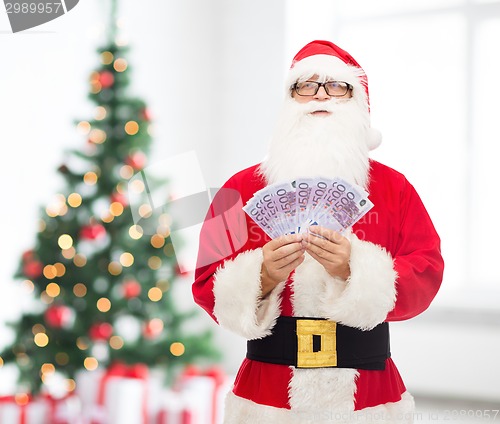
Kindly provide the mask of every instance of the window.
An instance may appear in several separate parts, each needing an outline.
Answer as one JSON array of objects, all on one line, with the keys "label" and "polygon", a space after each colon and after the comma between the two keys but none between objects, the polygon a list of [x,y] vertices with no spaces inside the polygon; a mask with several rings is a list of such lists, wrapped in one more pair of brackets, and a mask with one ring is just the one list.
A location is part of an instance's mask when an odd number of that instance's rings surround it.
[{"label": "window", "polygon": [[499,244],[500,236],[500,203],[498,167],[500,159],[500,133],[497,122],[500,118],[500,82],[497,75],[500,68],[500,52],[496,43],[500,38],[500,0],[383,0],[375,2],[368,0],[352,0],[308,3],[307,8],[314,10],[325,7],[327,11],[316,23],[316,28],[304,24],[303,5],[296,1],[290,3],[287,19],[290,57],[306,42],[326,36],[352,54],[366,71],[369,82],[373,126],[382,132],[384,142],[371,156],[403,172],[420,194],[442,239],[443,255],[446,263],[445,276],[441,297],[455,300],[456,293],[470,293],[471,285],[475,294],[480,293],[493,303],[492,297],[483,295],[489,290],[500,290]]}]

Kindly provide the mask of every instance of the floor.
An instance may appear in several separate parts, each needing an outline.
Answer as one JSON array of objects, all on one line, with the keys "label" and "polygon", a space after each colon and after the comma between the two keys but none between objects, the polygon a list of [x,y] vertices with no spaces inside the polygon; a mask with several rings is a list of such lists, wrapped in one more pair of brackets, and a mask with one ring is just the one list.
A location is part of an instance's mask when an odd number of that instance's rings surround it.
[{"label": "floor", "polygon": [[414,419],[414,424],[424,423],[433,424],[438,423],[455,424],[485,424],[489,423],[494,424],[500,424],[500,402],[469,401],[465,400],[455,400],[439,399],[427,397],[421,397],[415,396],[416,408]]}]

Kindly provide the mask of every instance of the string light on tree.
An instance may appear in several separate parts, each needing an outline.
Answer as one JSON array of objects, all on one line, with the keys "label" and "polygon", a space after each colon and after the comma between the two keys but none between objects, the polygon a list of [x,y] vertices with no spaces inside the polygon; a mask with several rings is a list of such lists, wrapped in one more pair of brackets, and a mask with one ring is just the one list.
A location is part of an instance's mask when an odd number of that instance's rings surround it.
[{"label": "string light on tree", "polygon": [[95,128],[97,129],[92,129],[89,134],[89,141],[95,144],[101,144],[105,142],[107,138],[107,134],[104,130]]},{"label": "string light on tree", "polygon": [[182,356],[185,352],[185,346],[180,342],[175,342],[170,345],[170,351],[172,355],[177,356]]},{"label": "string light on tree", "polygon": [[106,118],[107,110],[106,108],[102,106],[97,106],[99,107],[96,107],[94,114],[95,119],[99,121],[103,120]]},{"label": "string light on tree", "polygon": [[87,259],[85,255],[81,254],[76,254],[73,259],[73,263],[78,267],[81,268],[85,266],[87,262]]},{"label": "string light on tree", "polygon": [[76,208],[80,206],[82,202],[82,198],[80,194],[78,193],[71,193],[68,197],[67,201],[70,207]]},{"label": "string light on tree", "polygon": [[56,283],[52,282],[47,285],[45,290],[48,296],[52,297],[53,298],[57,297],[61,293],[61,289],[59,285]]},{"label": "string light on tree", "polygon": [[120,73],[125,71],[126,70],[128,65],[127,61],[123,58],[118,58],[114,61],[113,66],[117,73],[118,72]]},{"label": "string light on tree", "polygon": [[122,272],[122,265],[118,262],[114,261],[108,264],[108,271],[110,275],[116,276],[120,275]]},{"label": "string light on tree", "polygon": [[83,178],[83,179],[85,183],[86,184],[91,186],[96,184],[98,180],[98,177],[96,173],[92,171],[90,171],[86,173],[85,174]]},{"label": "string light on tree", "polygon": [[73,247],[71,247],[67,249],[63,249],[61,253],[65,259],[73,259],[76,254],[76,249]]},{"label": "string light on tree", "polygon": [[62,234],[58,239],[58,244],[61,249],[65,250],[70,249],[73,245],[73,240],[71,236],[67,234]]},{"label": "string light on tree", "polygon": [[161,289],[157,287],[152,287],[154,288],[149,289],[148,294],[148,298],[153,302],[157,302],[161,300],[163,296],[163,293]]},{"label": "string light on tree", "polygon": [[123,204],[120,202],[114,201],[116,202],[111,203],[109,210],[110,214],[115,217],[122,215],[124,208]]},{"label": "string light on tree", "polygon": [[112,336],[109,341],[109,345],[112,349],[117,350],[122,349],[125,344],[123,338],[122,338],[119,336]]},{"label": "string light on tree", "polygon": [[143,236],[144,232],[141,226],[137,225],[134,225],[130,227],[128,232],[130,237],[135,240],[137,240],[141,238]]},{"label": "string light on tree", "polygon": [[125,165],[121,167],[119,172],[121,177],[122,178],[127,180],[131,178],[134,174],[134,172],[135,172],[133,167],[129,165]]},{"label": "string light on tree", "polygon": [[109,65],[113,62],[114,58],[114,56],[112,52],[108,51],[103,51],[101,54],[101,61],[103,65]]},{"label": "string light on tree", "polygon": [[37,333],[34,337],[34,342],[36,345],[37,346],[42,348],[47,346],[49,342],[49,340],[48,336],[44,333]]},{"label": "string light on tree", "polygon": [[138,133],[139,131],[139,124],[135,121],[131,120],[133,121],[129,121],[126,123],[124,128],[126,133],[129,135],[134,135]]},{"label": "string light on tree", "polygon": [[81,283],[78,283],[74,285],[73,290],[74,295],[79,298],[84,298],[87,293],[87,288],[85,284]]},{"label": "string light on tree", "polygon": [[86,135],[90,133],[91,129],[91,124],[87,121],[80,121],[77,125],[77,130],[82,134]]},{"label": "string light on tree", "polygon": [[84,361],[84,367],[89,371],[93,371],[97,369],[99,365],[99,363],[96,358],[92,357],[86,357]]},{"label": "string light on tree", "polygon": [[97,302],[97,308],[99,311],[104,313],[109,311],[111,308],[111,302],[108,298],[102,297]]}]

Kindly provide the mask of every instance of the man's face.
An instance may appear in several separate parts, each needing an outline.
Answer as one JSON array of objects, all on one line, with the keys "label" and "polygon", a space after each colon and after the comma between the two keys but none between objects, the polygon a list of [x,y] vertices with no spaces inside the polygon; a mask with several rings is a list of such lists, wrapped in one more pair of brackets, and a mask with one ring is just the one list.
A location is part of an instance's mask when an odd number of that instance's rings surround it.
[{"label": "man's face", "polygon": [[[352,97],[352,89],[350,88],[341,96],[337,95],[333,96],[328,94],[324,86],[320,86],[316,94],[312,95],[299,95],[295,89],[292,89],[291,93],[292,97],[299,103],[307,103],[311,101],[324,102],[331,100],[332,98],[339,99],[348,99]],[[319,110],[310,113],[310,115],[317,116],[329,116],[332,112]],[[312,82],[318,82],[319,77],[318,75],[314,75],[302,84]],[[325,81],[327,83],[335,80],[329,79]]]},{"label": "man's face", "polygon": [[299,83],[293,84],[290,91],[284,100],[283,108],[271,141],[267,158],[261,168],[269,183],[292,181],[299,177],[312,177],[320,175],[333,178],[340,177],[364,187],[368,177],[369,159],[366,138],[369,125],[369,115],[365,106],[356,95],[352,85],[327,75],[309,75],[299,79]]}]

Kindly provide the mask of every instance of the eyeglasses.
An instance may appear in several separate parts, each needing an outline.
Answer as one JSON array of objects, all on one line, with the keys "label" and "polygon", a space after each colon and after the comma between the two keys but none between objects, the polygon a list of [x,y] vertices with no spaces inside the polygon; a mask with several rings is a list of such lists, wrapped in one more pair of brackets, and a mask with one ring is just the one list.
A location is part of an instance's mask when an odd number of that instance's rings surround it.
[{"label": "eyeglasses", "polygon": [[341,97],[347,94],[353,87],[349,84],[345,82],[339,81],[330,81],[322,83],[315,81],[306,81],[304,82],[298,82],[293,85],[292,88],[298,95],[303,96],[312,96],[316,95],[320,87],[324,87],[327,95],[335,97]]}]

